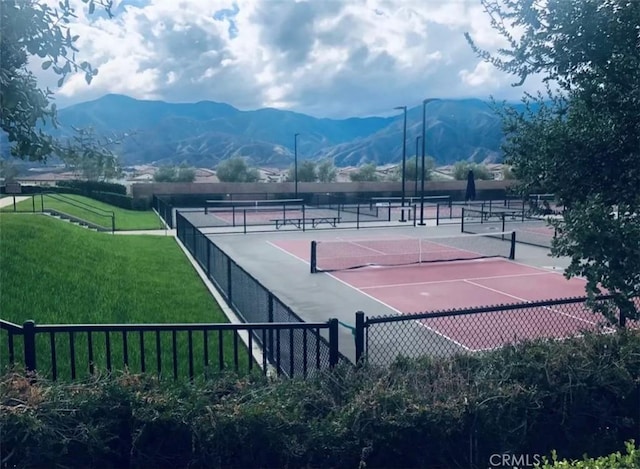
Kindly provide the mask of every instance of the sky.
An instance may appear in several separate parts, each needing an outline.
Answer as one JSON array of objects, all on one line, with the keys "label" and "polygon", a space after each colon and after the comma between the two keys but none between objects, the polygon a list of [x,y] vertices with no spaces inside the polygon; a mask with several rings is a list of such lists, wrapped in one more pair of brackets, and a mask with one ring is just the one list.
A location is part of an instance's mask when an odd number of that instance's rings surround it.
[{"label": "sky", "polygon": [[[533,79],[519,87],[512,87],[517,78],[501,72],[475,55],[463,35],[468,31],[481,48],[494,51],[504,44],[502,38],[492,30],[479,0],[114,0],[114,19],[101,14],[88,15],[87,6],[80,0],[69,0],[76,9],[77,19],[71,24],[72,34],[78,34],[79,59],[88,61],[100,71],[91,84],[87,85],[82,74],[71,76],[61,88],[57,88],[55,77],[33,66],[41,82],[54,90],[58,107],[95,99],[109,93],[124,94],[135,98],[179,102],[218,101],[246,110],[271,107],[331,118],[393,114],[396,106],[417,106],[426,98],[467,98],[519,100],[525,91],[535,91],[540,84]],[[57,1],[45,0],[53,6]]]}]

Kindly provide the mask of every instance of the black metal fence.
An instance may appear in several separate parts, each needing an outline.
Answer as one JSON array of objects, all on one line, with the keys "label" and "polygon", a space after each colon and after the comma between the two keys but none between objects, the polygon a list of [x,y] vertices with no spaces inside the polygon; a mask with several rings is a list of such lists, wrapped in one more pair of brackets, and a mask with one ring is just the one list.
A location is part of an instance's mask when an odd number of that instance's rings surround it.
[{"label": "black metal fence", "polygon": [[[212,241],[203,234],[178,211],[176,215],[176,223],[177,237],[191,254],[232,309],[244,320],[249,323],[255,322],[266,323],[303,323],[302,319],[296,314],[274,294],[228,256]],[[337,329],[327,327],[328,337],[324,337],[319,330],[306,333],[301,329],[291,328],[287,334],[270,334],[265,342],[262,337],[254,337],[261,345],[271,364],[289,375],[301,374],[306,362],[315,364],[314,368],[319,369],[334,366],[342,357],[339,353]],[[279,357],[279,363],[275,362],[275,357]]]},{"label": "black metal fence", "polygon": [[[66,219],[99,231],[109,231],[113,233],[116,229],[116,224],[115,213],[109,210],[105,210],[59,192],[39,192],[39,193],[20,195],[11,195],[14,203],[6,207],[3,211],[39,213],[48,213],[63,219]],[[16,197],[29,197],[31,200],[24,203],[17,203]]]},{"label": "black metal fence", "polygon": [[[423,356],[449,356],[455,354],[487,351],[526,340],[541,338],[559,340],[579,335],[587,331],[612,331],[614,327],[599,313],[595,313],[586,306],[586,298],[562,299],[531,302],[403,315],[368,317],[362,312],[356,313],[355,341],[357,361],[364,359],[374,364],[388,364],[400,356],[412,357]],[[637,328],[638,323],[619,316],[619,324]],[[613,306],[612,297],[602,296],[596,301]],[[636,307],[640,310],[640,296],[635,299]]]},{"label": "black metal fence", "polygon": [[[40,325],[28,320],[21,326],[0,319],[0,333],[6,334],[7,354],[2,365],[22,364],[29,371],[36,371],[53,379],[80,379],[98,373],[126,369],[134,372],[155,373],[159,376],[175,379],[205,374],[219,370],[233,370],[239,372],[251,372],[257,365],[265,375],[272,364],[275,372],[293,376],[306,376],[326,363],[325,350],[317,339],[321,330],[326,330],[337,344],[338,320],[321,323],[281,322],[240,324],[109,324]],[[302,353],[292,358],[292,337],[301,338]],[[260,353],[262,344],[268,344],[267,353]],[[330,354],[329,361],[337,359]]]},{"label": "black metal fence", "polygon": [[164,198],[160,196],[153,195],[152,201],[152,205],[160,217],[169,228],[172,229],[174,228],[173,213],[173,208],[169,202]]},{"label": "black metal fence", "polygon": [[461,227],[461,232],[472,234],[490,234],[494,232],[498,233],[508,231],[515,231],[517,242],[541,247],[550,248],[556,235],[556,230],[546,218],[533,216],[524,211],[507,209],[503,210],[490,209],[462,208]]}]

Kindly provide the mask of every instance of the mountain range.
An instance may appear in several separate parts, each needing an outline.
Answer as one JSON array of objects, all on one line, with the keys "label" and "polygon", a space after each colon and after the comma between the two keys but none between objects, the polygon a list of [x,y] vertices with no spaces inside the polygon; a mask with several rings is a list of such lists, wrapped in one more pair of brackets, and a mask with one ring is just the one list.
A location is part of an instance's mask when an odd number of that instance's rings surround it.
[{"label": "mountain range", "polygon": [[[71,135],[71,127],[92,127],[98,135],[117,137],[121,144],[113,149],[120,154],[123,164],[178,164],[184,162],[199,167],[214,167],[221,161],[233,156],[248,157],[252,164],[262,166],[287,167],[294,161],[294,134],[298,133],[298,156],[300,160],[331,158],[336,166],[354,166],[371,162],[381,165],[402,161],[403,111],[392,117],[376,117],[337,119],[317,118],[299,113],[268,108],[248,111],[239,110],[227,104],[207,101],[192,103],[174,103],[140,100],[121,95],[109,94],[96,100],[77,104],[62,109],[58,111],[59,128],[52,131],[64,137]],[[503,138],[501,121],[487,102],[475,99],[431,101],[426,106],[426,153],[434,157],[440,165],[462,160],[481,162],[496,162],[501,160],[500,144]],[[416,137],[422,134],[422,105],[407,110],[407,156],[414,156],[416,149]]]}]

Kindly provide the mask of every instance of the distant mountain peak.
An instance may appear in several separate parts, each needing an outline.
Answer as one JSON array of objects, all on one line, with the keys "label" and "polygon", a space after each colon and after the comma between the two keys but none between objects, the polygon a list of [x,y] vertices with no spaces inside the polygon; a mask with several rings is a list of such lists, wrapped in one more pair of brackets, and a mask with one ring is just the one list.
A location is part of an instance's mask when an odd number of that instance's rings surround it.
[{"label": "distant mountain peak", "polygon": [[[298,133],[298,155],[300,159],[332,158],[338,166],[354,166],[366,162],[374,162],[381,165],[400,161],[402,153],[402,114],[389,117],[353,117],[342,119],[317,118],[297,112],[267,108],[243,112],[228,104],[205,100],[194,103],[172,103],[156,100],[141,100],[119,94],[107,94],[95,100],[72,105],[59,111],[59,120],[63,127],[57,133],[64,135],[71,126],[82,127],[92,126],[99,134],[131,133],[118,149],[125,165],[144,164],[152,161],[162,164],[187,162],[200,167],[214,167],[221,161],[235,155],[247,156],[257,165],[287,166],[293,162],[294,133]],[[428,103],[427,126],[427,153],[443,164],[465,159],[496,161],[500,160],[501,123],[488,103],[477,99],[443,100]],[[415,137],[422,134],[422,105],[408,109],[407,142],[407,157],[415,154]]]}]

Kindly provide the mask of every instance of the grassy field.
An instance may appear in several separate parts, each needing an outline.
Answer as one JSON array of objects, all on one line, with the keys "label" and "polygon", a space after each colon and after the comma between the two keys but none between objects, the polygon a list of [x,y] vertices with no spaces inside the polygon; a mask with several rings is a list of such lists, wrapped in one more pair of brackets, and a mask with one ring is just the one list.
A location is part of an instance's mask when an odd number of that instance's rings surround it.
[{"label": "grassy field", "polygon": [[[41,215],[0,214],[0,318],[19,324],[31,319],[40,324],[91,323],[154,323],[227,322],[225,317],[172,237],[156,236],[112,236],[91,231]],[[38,370],[50,370],[50,341],[47,333],[38,336]],[[88,354],[86,333],[76,336],[75,346],[79,369],[88,370]],[[93,336],[95,360],[98,367],[105,368],[105,333]],[[122,334],[110,334],[114,366],[123,367]],[[65,368],[61,374],[68,373],[68,364],[63,363],[62,357],[69,357],[69,334],[62,334],[56,340],[57,355]],[[129,337],[129,364],[134,371],[140,360],[140,337]],[[151,369],[155,368],[155,334],[149,331],[144,338],[144,350]],[[164,371],[173,369],[170,358],[171,333],[162,338],[163,349],[162,364]],[[203,341],[201,333],[194,337],[195,356],[200,358],[195,370],[202,373]],[[224,338],[226,363],[230,365],[233,352],[231,336]],[[184,361],[187,350],[186,332],[178,334],[178,346]],[[215,359],[218,348],[217,333],[209,342],[211,361]],[[6,360],[6,333],[2,334],[0,359]],[[239,354],[244,367],[247,363],[246,351]],[[183,361],[180,372],[186,373]]]},{"label": "grassy field", "polygon": [[[51,195],[35,195],[33,200],[29,195],[29,199],[16,204],[17,211],[28,212],[33,210],[42,211],[43,207],[47,209],[54,209],[109,228],[111,227],[111,212],[115,213],[115,224],[116,230],[135,230],[158,229],[163,228],[159,217],[152,211],[136,211],[122,209],[84,196],[63,194],[55,194]],[[4,212],[10,212],[14,210],[12,204],[0,210]],[[84,207],[89,204],[92,208]]]}]

